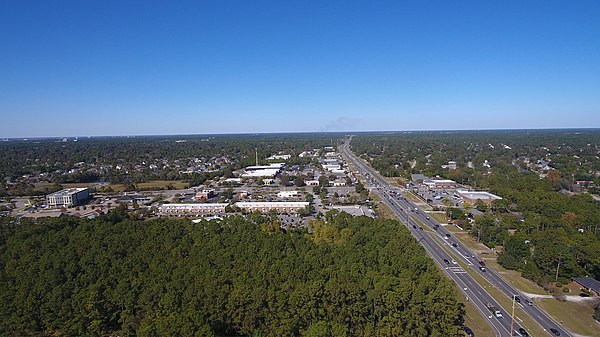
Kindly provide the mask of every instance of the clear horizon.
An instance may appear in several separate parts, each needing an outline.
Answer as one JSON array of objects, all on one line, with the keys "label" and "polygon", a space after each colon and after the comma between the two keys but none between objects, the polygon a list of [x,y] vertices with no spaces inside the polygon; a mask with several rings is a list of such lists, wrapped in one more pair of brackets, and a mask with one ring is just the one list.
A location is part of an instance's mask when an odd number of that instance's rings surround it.
[{"label": "clear horizon", "polygon": [[334,134],[345,133],[351,134],[370,133],[426,133],[430,132],[435,133],[448,133],[475,132],[479,131],[483,132],[522,131],[584,131],[600,131],[600,128],[591,127],[587,128],[523,128],[501,129],[452,129],[408,130],[364,130],[342,131],[310,131],[260,132],[210,133],[168,134],[147,134],[99,135],[69,135],[45,136],[1,137],[2,139],[15,140],[49,139],[76,138],[97,138],[148,137],[175,137],[180,136],[184,137],[207,136],[224,136],[247,135],[275,135],[298,134],[325,134],[330,133]]},{"label": "clear horizon", "polygon": [[0,4],[0,41],[5,52],[0,54],[0,138],[13,138],[314,132],[433,131],[521,129],[571,129],[600,127],[600,44],[598,40],[600,3],[593,1],[568,2],[564,1],[509,1],[498,3],[433,1],[424,3],[322,1],[292,2],[262,1],[192,2],[138,5],[114,1],[51,3],[38,1]]}]

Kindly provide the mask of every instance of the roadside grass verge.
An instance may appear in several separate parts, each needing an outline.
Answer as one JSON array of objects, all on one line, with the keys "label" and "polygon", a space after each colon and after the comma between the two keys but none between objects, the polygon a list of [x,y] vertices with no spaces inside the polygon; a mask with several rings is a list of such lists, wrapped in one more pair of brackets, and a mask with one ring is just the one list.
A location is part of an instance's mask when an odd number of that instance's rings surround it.
[{"label": "roadside grass verge", "polygon": [[[496,288],[494,287],[475,271],[470,269],[463,260],[458,258],[442,242],[441,247],[445,250],[447,254],[457,261],[460,266],[479,284],[493,297],[502,308],[501,310],[505,317],[502,319],[510,319],[512,308],[512,300]],[[542,327],[535,321],[517,305],[515,308],[515,326],[523,326],[532,336],[543,336],[548,334],[543,327]],[[433,236],[434,240],[441,242],[437,237]]]},{"label": "roadside grass verge", "polygon": [[492,337],[496,336],[493,330],[488,321],[474,305],[469,301],[464,301],[465,297],[463,293],[459,289],[457,284],[453,282],[455,290],[456,297],[460,303],[464,303],[465,307],[464,325],[472,329],[475,336]]},{"label": "roadside grass verge", "polygon": [[593,319],[594,310],[591,301],[587,302],[561,302],[553,298],[538,298],[532,300],[547,312],[554,318],[559,321],[563,321],[563,325],[569,330],[583,335],[590,336],[600,337],[600,323]]},{"label": "roadside grass verge", "polygon": [[381,203],[383,200],[379,195],[375,193],[371,193],[370,198],[371,196],[372,200],[376,202],[377,208],[376,207],[377,216],[380,217],[388,219],[396,219],[397,221],[398,217],[395,214],[385,203]]}]

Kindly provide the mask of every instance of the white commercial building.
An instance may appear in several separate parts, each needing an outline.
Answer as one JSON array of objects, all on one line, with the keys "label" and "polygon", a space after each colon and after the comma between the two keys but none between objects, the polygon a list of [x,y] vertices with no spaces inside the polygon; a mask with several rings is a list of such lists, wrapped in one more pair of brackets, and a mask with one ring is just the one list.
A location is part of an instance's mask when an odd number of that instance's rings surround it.
[{"label": "white commercial building", "polygon": [[262,170],[258,170],[248,171],[242,174],[241,177],[246,178],[254,178],[267,177],[272,178],[276,176],[278,174],[280,170],[278,169],[260,169]]},{"label": "white commercial building", "polygon": [[310,186],[319,186],[320,184],[319,180],[306,180],[304,181],[305,185]]},{"label": "white commercial building", "polygon": [[278,197],[281,198],[290,198],[300,196],[299,191],[293,191],[282,191],[277,194]]},{"label": "white commercial building", "polygon": [[321,166],[323,167],[323,169],[330,171],[336,170],[340,170],[341,168],[342,167],[338,164],[325,164]]},{"label": "white commercial building", "polygon": [[439,179],[428,179],[423,181],[423,184],[430,188],[450,188],[455,187],[458,185],[455,181],[451,180]]},{"label": "white commercial building", "polygon": [[463,201],[471,203],[475,203],[479,200],[489,204],[495,200],[501,200],[501,197],[488,192],[480,191],[457,190],[458,195],[463,199]]},{"label": "white commercial building", "polygon": [[76,206],[82,204],[89,199],[90,196],[88,188],[70,188],[68,189],[64,189],[60,191],[55,192],[46,196],[47,206],[51,208],[66,207]]},{"label": "white commercial building", "polygon": [[268,160],[287,160],[291,158],[291,155],[287,154],[278,154],[276,155],[271,155],[271,156],[266,159]]},{"label": "white commercial building", "polygon": [[238,202],[234,205],[246,211],[251,212],[257,211],[265,213],[273,210],[277,212],[297,212],[302,209],[308,206],[310,202]]},{"label": "white commercial building", "polygon": [[272,163],[274,164],[267,165],[253,166],[249,166],[245,168],[245,172],[240,177],[247,178],[258,178],[263,177],[272,178],[276,176],[284,166],[284,163]]},{"label": "white commercial building", "polygon": [[221,214],[225,214],[225,207],[229,204],[225,203],[197,203],[193,204],[163,204],[158,206],[158,212],[160,216],[177,216],[181,217],[192,216],[208,216]]}]

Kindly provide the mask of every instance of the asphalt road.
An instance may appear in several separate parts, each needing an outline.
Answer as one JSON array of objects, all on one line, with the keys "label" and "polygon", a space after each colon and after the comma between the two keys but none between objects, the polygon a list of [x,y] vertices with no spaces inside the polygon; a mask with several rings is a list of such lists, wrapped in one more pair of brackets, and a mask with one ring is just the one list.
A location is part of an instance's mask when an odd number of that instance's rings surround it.
[{"label": "asphalt road", "polygon": [[[374,170],[353,155],[349,150],[349,141],[342,146],[342,155],[356,167],[361,175],[365,177],[374,192],[380,195],[384,202],[417,239],[446,275],[456,283],[467,298],[487,319],[497,336],[511,336],[511,319],[510,314],[513,308],[504,308],[469,274],[458,264],[454,264],[453,258],[444,250],[443,246],[470,268],[479,274],[510,299],[516,294],[521,300],[521,304],[516,303],[551,336],[554,336],[548,329],[553,328],[559,331],[561,336],[572,336],[543,311],[535,306],[525,305],[527,298],[496,273],[488,269],[484,272],[480,271],[478,260],[473,252],[455,238],[437,222],[429,217],[410,200],[403,196],[400,189],[392,186]],[[496,318],[488,308],[490,305],[499,309],[503,313],[503,318]],[[514,331],[522,326],[516,318],[514,325]],[[423,229],[415,219],[426,225]],[[447,233],[451,235],[449,239],[444,239]],[[456,247],[450,244],[455,243]],[[433,228],[437,226],[437,231]],[[437,242],[434,237],[438,238]]]}]

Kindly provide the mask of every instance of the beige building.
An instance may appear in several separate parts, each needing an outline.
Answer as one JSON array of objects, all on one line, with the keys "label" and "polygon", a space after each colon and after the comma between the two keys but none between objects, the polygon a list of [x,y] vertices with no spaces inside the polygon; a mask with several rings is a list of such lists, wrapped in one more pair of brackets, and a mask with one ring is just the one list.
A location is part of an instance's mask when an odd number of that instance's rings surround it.
[{"label": "beige building", "polygon": [[279,213],[289,212],[290,213],[294,213],[308,206],[310,202],[238,202],[234,205],[248,212],[252,212],[257,211],[264,213],[268,212],[273,210]]},{"label": "beige building", "polygon": [[201,203],[197,204],[165,204],[159,205],[158,210],[158,214],[161,216],[176,216],[180,217],[193,216],[207,216],[225,213],[225,207],[229,204],[225,203]]}]

